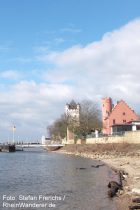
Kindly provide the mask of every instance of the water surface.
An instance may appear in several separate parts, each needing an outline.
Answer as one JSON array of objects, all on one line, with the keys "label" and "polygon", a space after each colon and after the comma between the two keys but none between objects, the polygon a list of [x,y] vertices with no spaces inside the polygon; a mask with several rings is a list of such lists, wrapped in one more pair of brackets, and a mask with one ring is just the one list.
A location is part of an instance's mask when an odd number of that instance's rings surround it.
[{"label": "water surface", "polygon": [[[29,210],[35,209],[39,210],[43,209],[66,210],[116,210],[113,201],[108,198],[107,193],[107,185],[109,181],[113,175],[111,170],[107,166],[103,166],[98,168],[91,167],[91,165],[95,165],[99,163],[99,162],[93,160],[87,159],[80,157],[71,156],[49,152],[39,149],[35,150],[11,153],[0,153],[0,205],[2,210],[5,209],[5,210],[14,209],[12,210],[20,209]],[[3,206],[4,202],[9,204],[16,203],[24,203],[47,204],[46,208],[44,207],[26,207],[15,208]],[[28,197],[26,196],[34,197],[34,200],[23,201],[25,199],[19,200],[19,196]],[[39,196],[45,197],[50,200],[44,201]],[[16,199],[7,201],[8,196]],[[81,170],[78,168],[86,168]],[[56,198],[59,200],[51,200]],[[51,204],[55,206],[50,207]]]}]

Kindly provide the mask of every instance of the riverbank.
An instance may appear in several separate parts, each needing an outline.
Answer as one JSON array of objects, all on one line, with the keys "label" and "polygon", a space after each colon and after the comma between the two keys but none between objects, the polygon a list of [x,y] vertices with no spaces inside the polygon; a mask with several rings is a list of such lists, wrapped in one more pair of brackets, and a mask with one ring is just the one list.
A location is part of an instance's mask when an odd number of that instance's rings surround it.
[{"label": "riverbank", "polygon": [[132,205],[132,199],[138,197],[140,197],[140,145],[123,143],[121,144],[108,144],[82,145],[68,145],[63,148],[59,150],[59,153],[63,153],[73,155],[81,156],[86,158],[90,158],[99,160],[107,164],[114,169],[121,170],[125,171],[127,175],[125,175],[125,179],[123,183],[124,186],[123,189],[117,197],[115,197],[116,205],[119,210],[127,210],[130,205]]}]

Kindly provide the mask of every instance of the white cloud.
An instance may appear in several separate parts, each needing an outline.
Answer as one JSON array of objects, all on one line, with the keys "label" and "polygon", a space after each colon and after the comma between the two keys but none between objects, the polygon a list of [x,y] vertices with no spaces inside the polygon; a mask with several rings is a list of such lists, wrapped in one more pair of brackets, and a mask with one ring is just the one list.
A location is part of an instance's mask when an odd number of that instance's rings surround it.
[{"label": "white cloud", "polygon": [[54,82],[57,77],[62,78],[63,82],[68,81],[74,82],[71,84],[75,84],[75,95],[79,95],[81,97],[92,96],[90,97],[103,96],[111,96],[118,99],[123,98],[133,105],[138,105],[140,102],[140,98],[134,97],[139,95],[140,89],[139,83],[140,71],[140,64],[139,60],[140,50],[140,19],[137,19],[124,26],[117,30],[115,30],[109,33],[106,33],[100,41],[91,43],[85,46],[77,45],[60,52],[56,51],[51,52],[41,57],[41,60],[47,63],[51,63],[55,66],[53,72],[46,73],[46,77],[50,82]]},{"label": "white cloud", "polygon": [[64,107],[64,101],[71,96],[71,92],[67,85],[55,84],[50,84],[42,83],[38,84],[33,81],[21,81],[18,83],[13,85],[9,85],[7,89],[0,91],[0,104],[1,110],[0,108],[1,124],[0,122],[1,136],[3,131],[7,136],[6,132],[12,125],[16,125],[17,129],[16,134],[22,138],[28,136],[28,138],[38,139],[41,138],[41,135],[46,132],[46,126],[50,124],[56,117],[59,117],[60,113],[63,113]]},{"label": "white cloud", "polygon": [[[100,101],[102,97],[109,96],[116,100],[123,99],[131,106],[140,112],[139,106],[140,102],[139,92],[140,94],[140,84],[139,80],[140,74],[140,64],[139,60],[140,52],[140,18],[131,22],[117,30],[105,34],[100,41],[91,43],[85,46],[79,45],[74,46],[63,51],[48,52],[45,54],[40,56],[40,61],[46,63],[46,71],[41,71],[43,82],[37,83],[33,77],[32,81],[21,81],[11,85],[2,85],[0,89],[0,113],[1,119],[0,128],[5,132],[7,128],[13,124],[16,124],[17,129],[16,133],[20,136],[36,137],[40,138],[41,134],[46,133],[46,126],[50,124],[54,119],[60,116],[60,114],[64,112],[64,107],[65,103],[70,101],[73,98],[78,101],[87,98]],[[3,78],[17,77],[16,72],[10,71],[0,73],[0,77]]]},{"label": "white cloud", "polygon": [[4,70],[6,71],[1,71],[0,74],[0,78],[14,80],[20,79],[22,74],[20,72],[13,70]]}]

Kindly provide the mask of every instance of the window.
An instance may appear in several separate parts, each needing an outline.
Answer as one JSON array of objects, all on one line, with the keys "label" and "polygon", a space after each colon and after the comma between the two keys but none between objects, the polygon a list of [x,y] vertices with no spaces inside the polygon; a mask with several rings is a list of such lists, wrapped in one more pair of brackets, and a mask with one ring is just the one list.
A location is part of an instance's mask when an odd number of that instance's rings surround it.
[{"label": "window", "polygon": [[125,115],[125,112],[123,112],[123,115]]},{"label": "window", "polygon": [[113,124],[115,124],[115,119],[113,119]]},{"label": "window", "polygon": [[126,120],[123,120],[123,123],[126,123]]}]

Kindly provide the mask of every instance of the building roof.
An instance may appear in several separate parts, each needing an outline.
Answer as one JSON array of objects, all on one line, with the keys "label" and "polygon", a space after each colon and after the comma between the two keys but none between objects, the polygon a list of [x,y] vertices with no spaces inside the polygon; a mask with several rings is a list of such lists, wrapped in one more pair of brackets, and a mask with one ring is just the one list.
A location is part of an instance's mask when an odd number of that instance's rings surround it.
[{"label": "building roof", "polygon": [[118,126],[122,126],[135,125],[140,125],[140,120],[136,120],[138,121],[135,120],[134,121],[130,121],[126,123],[115,124],[110,127],[113,127]]},{"label": "building roof", "polygon": [[124,104],[128,109],[136,115],[137,115],[133,109],[131,109],[131,107],[123,100],[118,101],[117,103],[113,108],[109,116],[110,117],[116,110],[117,109],[119,108],[120,104]]},{"label": "building roof", "polygon": [[119,126],[124,126],[133,125],[130,123],[126,123],[124,124],[122,123],[118,124],[114,124],[110,126],[112,127]]},{"label": "building roof", "polygon": [[69,109],[77,109],[77,105],[75,101],[73,100],[69,103],[71,104],[67,104],[69,107]]}]

